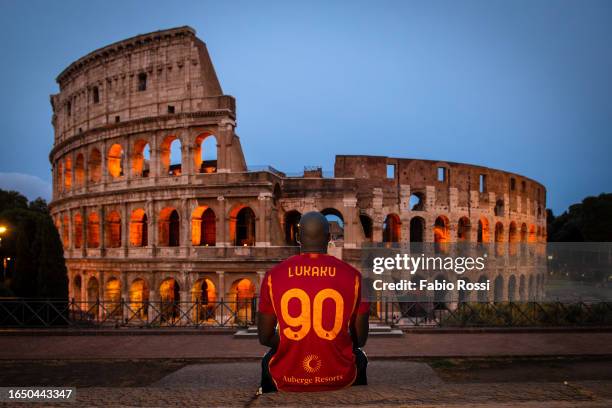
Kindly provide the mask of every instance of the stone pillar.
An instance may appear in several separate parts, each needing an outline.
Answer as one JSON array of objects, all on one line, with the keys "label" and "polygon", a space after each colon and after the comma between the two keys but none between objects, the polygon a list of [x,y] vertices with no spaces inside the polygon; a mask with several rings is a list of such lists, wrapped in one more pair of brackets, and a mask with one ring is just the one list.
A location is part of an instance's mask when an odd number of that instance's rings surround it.
[{"label": "stone pillar", "polygon": [[271,245],[270,240],[270,218],[271,207],[270,205],[272,194],[268,192],[261,192],[258,197],[258,207],[256,222],[255,238],[256,238],[255,246],[260,246],[267,247]]},{"label": "stone pillar", "polygon": [[349,248],[356,248],[358,243],[363,239],[362,234],[358,234],[359,230],[358,231],[359,225],[356,223],[359,222],[359,217],[357,213],[357,200],[356,196],[343,197],[344,212],[344,247]]},{"label": "stone pillar", "polygon": [[106,187],[107,182],[108,184],[109,178],[107,166],[108,160],[107,162],[108,154],[107,149],[107,145],[106,141],[102,141],[101,152],[101,162],[100,166],[101,172],[101,180],[104,190]]},{"label": "stone pillar", "polygon": [[120,209],[121,217],[121,244],[123,251],[123,257],[128,257],[129,237],[129,228],[130,224],[129,220],[128,203],[124,202]]},{"label": "stone pillar", "polygon": [[434,211],[436,203],[436,191],[435,186],[426,186],[426,192],[425,203],[424,203],[426,211]]},{"label": "stone pillar", "polygon": [[133,314],[130,308],[129,287],[128,272],[122,271],[120,275],[121,283],[121,296],[124,304],[123,307],[123,322],[126,322]]},{"label": "stone pillar", "polygon": [[88,239],[88,217],[87,210],[85,206],[81,206],[80,211],[82,218],[82,240],[81,253],[82,257],[86,257],[87,255]]},{"label": "stone pillar", "polygon": [[181,208],[180,227],[181,229],[179,234],[180,238],[180,246],[184,255],[188,257],[189,253],[191,236],[190,231],[191,233],[191,215],[189,209],[189,203],[187,199],[181,199]]},{"label": "stone pillar", "polygon": [[383,198],[383,193],[382,188],[373,188],[373,199],[372,205],[374,212],[372,218],[373,226],[372,224],[373,234],[373,242],[382,242],[383,238],[383,232],[382,225],[384,221],[384,214],[382,214]]},{"label": "stone pillar", "polygon": [[124,146],[124,155],[122,165],[123,173],[124,177],[127,181],[127,185],[129,185],[132,178],[132,147],[130,143],[129,138],[126,136],[124,136],[122,145]]},{"label": "stone pillar", "polygon": [[449,197],[449,213],[456,211],[458,204],[458,189],[455,187],[449,187],[448,191]]},{"label": "stone pillar", "polygon": [[[218,301],[224,301],[224,302],[228,300],[228,296],[225,292],[225,280],[224,271],[216,271],[217,277]],[[216,320],[219,322],[224,322],[226,319],[226,314],[227,308],[223,307],[218,307],[216,313]]]},{"label": "stone pillar", "polygon": [[226,204],[225,197],[221,195],[217,197],[219,205],[219,213],[216,218],[216,226],[217,240],[216,245],[219,246],[224,247],[232,245],[229,241],[230,240],[229,233],[229,217],[226,210]]},{"label": "stone pillar", "polygon": [[157,219],[156,206],[152,200],[148,200],[146,203],[147,225],[148,236],[147,238],[148,246],[153,249],[153,255],[155,255],[155,249],[157,245],[157,236],[158,230]]},{"label": "stone pillar", "polygon": [[101,256],[104,256],[105,254],[106,243],[105,239],[106,231],[105,232],[106,227],[105,210],[104,206],[100,206],[99,215],[99,245]]}]

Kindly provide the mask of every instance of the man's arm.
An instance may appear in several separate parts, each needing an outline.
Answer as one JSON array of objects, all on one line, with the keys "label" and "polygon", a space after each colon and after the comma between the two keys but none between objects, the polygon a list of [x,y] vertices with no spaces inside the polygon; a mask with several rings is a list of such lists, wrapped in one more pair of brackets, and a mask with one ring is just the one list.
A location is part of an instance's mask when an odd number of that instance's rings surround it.
[{"label": "man's arm", "polygon": [[260,344],[267,346],[273,349],[277,349],[279,342],[279,336],[277,330],[276,332],[277,319],[274,314],[264,313],[259,312],[257,315],[258,336]]},{"label": "man's arm", "polygon": [[360,313],[355,316],[350,326],[350,331],[353,344],[354,347],[359,348],[364,347],[366,343],[368,335],[369,327],[369,313]]}]

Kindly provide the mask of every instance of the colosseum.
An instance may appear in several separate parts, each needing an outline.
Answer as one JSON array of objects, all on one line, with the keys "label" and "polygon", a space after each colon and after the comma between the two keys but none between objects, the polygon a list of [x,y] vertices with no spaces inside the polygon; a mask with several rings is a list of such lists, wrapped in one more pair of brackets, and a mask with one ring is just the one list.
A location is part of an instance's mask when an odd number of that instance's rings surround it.
[{"label": "colosseum", "polygon": [[[337,155],[331,178],[318,167],[305,168],[303,174],[289,175],[270,167],[251,168],[247,165],[236,130],[236,100],[223,92],[206,47],[191,27],[181,27],[137,36],[103,47],[73,62],[57,78],[59,93],[52,95],[54,144],[49,157],[53,171],[53,199],[49,206],[63,243],[69,275],[70,297],[76,301],[140,304],[163,301],[210,304],[223,299],[250,313],[262,277],[271,266],[297,252],[296,231],[301,213],[318,209],[332,221],[331,253],[358,266],[362,247],[370,243],[451,242],[499,243],[546,242],[546,190],[540,183],[517,174],[474,165],[450,162],[374,156]],[[495,278],[497,297],[523,300],[528,292],[541,289],[544,275],[503,268]],[[147,318],[147,308],[139,308],[140,318]],[[204,321],[212,316],[198,313]]]}]

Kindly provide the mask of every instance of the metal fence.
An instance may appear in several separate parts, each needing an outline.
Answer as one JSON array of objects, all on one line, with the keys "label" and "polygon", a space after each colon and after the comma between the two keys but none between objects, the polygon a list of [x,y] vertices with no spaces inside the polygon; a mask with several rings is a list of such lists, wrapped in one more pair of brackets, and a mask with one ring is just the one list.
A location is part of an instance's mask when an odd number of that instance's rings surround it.
[{"label": "metal fence", "polygon": [[558,302],[489,302],[485,303],[469,302],[389,302],[381,301],[378,306],[382,313],[377,314],[383,322],[402,328],[418,327],[549,327],[612,326],[612,302],[591,303],[579,302],[570,304]]},{"label": "metal fence", "polygon": [[81,328],[146,327],[172,327],[233,328],[246,327],[255,323],[256,298],[233,301],[221,301],[205,303],[197,302],[161,301],[127,302],[123,300],[115,301],[100,300],[92,302],[77,301],[16,299],[0,300],[0,327],[55,327],[64,326]]},{"label": "metal fence", "polygon": [[[194,302],[153,301],[135,302],[98,300],[94,302],[28,299],[12,299],[0,299],[0,327],[22,328],[51,327],[96,328],[171,328],[175,327],[196,328],[242,328],[255,324],[257,305],[257,298],[234,301],[223,300],[208,303]],[[568,304],[557,302],[529,302],[525,303],[503,302],[477,303],[442,302],[407,302],[387,301],[383,299],[371,305],[371,321],[402,328],[420,327],[536,327],[575,326],[612,326],[612,303],[606,302],[589,304],[583,302]]]}]

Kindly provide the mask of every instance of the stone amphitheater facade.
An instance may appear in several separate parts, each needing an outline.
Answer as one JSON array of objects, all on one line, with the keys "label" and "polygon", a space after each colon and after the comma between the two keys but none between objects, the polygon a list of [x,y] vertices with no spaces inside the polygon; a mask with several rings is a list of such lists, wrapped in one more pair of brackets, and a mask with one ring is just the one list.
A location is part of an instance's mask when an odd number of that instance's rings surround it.
[{"label": "stone amphitheater facade", "polygon": [[[55,140],[49,157],[53,170],[53,199],[49,206],[64,245],[70,284],[70,297],[78,301],[104,300],[134,302],[174,299],[185,301],[243,300],[255,296],[265,271],[278,262],[298,252],[294,236],[301,213],[319,209],[333,221],[333,239],[329,252],[358,266],[362,244],[372,242],[546,242],[545,186],[521,175],[474,165],[450,162],[371,156],[336,155],[333,177],[325,177],[320,168],[306,168],[300,176],[290,176],[272,168],[248,169],[236,130],[236,99],[223,93],[206,46],[189,26],[135,36],[96,50],[72,63],[57,78],[60,92],[51,96]],[[517,276],[537,289],[543,278],[516,271]],[[507,298],[517,297],[507,287],[503,292]],[[502,276],[504,285],[509,285],[512,277]]]}]

